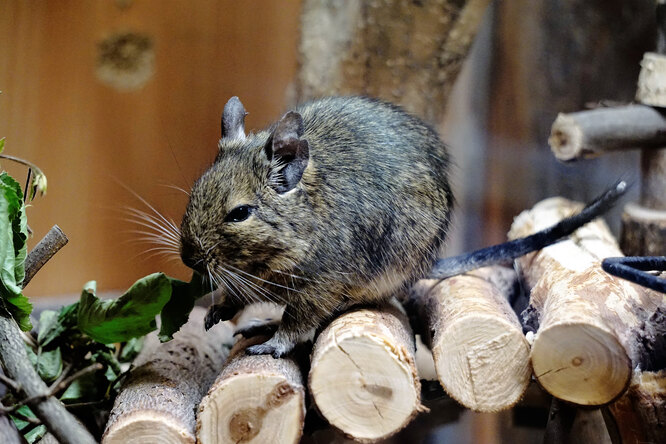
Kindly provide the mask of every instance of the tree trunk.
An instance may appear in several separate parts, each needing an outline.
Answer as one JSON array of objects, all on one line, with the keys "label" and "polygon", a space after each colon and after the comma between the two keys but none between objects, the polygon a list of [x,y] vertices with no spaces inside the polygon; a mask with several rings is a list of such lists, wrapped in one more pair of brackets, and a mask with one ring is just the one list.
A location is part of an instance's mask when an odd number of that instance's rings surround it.
[{"label": "tree trunk", "polygon": [[296,87],[297,100],[304,100],[327,95],[350,94],[365,94],[400,104],[413,113],[433,123],[438,123],[444,114],[448,97],[472,42],[489,0],[430,0],[422,1],[376,0],[365,2],[348,2],[337,0],[304,0],[301,20],[300,67]]}]

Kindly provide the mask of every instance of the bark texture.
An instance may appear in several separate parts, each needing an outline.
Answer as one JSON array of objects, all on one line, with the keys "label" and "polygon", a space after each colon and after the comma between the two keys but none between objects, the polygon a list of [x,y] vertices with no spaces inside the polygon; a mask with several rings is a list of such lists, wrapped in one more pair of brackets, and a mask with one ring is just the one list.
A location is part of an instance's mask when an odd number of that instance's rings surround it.
[{"label": "bark texture", "polygon": [[529,345],[524,337],[520,323],[507,300],[510,285],[500,285],[497,281],[507,281],[515,277],[513,270],[500,267],[489,267],[441,281],[433,280],[420,280],[413,289],[413,299],[417,304],[420,317],[428,326],[430,343],[439,380],[447,393],[467,408],[483,412],[493,412],[509,408],[521,398],[527,387],[532,374],[529,359]]},{"label": "bark texture", "polygon": [[232,330],[228,323],[220,323],[206,333],[203,325],[204,309],[195,307],[188,321],[170,342],[160,343],[155,335],[148,336],[146,347],[135,361],[135,366],[116,399],[102,440],[104,444],[157,442],[170,443],[195,443],[195,409],[226,360],[232,339]]},{"label": "bark texture", "polygon": [[[600,266],[601,258],[622,255],[605,222],[597,220],[578,230],[571,238],[524,257],[517,261],[528,287],[532,290],[529,307],[526,313],[526,324],[539,327],[532,346],[531,357],[535,377],[544,388],[558,398],[582,405],[602,405],[610,402],[622,394],[628,385],[634,363],[638,361],[642,348],[637,339],[642,327],[642,321],[664,304],[664,295],[650,291],[605,273]],[[530,234],[580,209],[583,205],[558,198],[552,198],[539,203],[531,210],[524,212],[515,219],[509,236],[513,238]]]},{"label": "bark texture", "polygon": [[472,42],[489,0],[426,0],[422,1],[374,0],[363,2],[349,2],[338,0],[306,0],[303,4],[301,20],[300,67],[296,88],[297,100],[304,100],[322,96],[344,94],[362,94],[376,97],[403,105],[410,111],[432,122],[439,122],[444,113],[448,97]]}]

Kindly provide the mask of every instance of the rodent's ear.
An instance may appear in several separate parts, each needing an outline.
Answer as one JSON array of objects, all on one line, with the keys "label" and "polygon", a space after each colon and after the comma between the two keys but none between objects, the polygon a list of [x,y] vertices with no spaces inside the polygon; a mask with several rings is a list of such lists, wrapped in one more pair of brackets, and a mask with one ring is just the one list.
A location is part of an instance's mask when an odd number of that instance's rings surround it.
[{"label": "rodent's ear", "polygon": [[272,185],[278,193],[283,193],[292,189],[298,184],[309,161],[309,143],[300,137],[304,134],[304,128],[302,116],[298,112],[290,111],[281,118],[265,147],[266,154],[271,163],[272,169],[270,179]]},{"label": "rodent's ear", "polygon": [[229,99],[224,108],[221,121],[221,139],[245,139],[244,120],[247,113],[238,97],[234,96]]}]

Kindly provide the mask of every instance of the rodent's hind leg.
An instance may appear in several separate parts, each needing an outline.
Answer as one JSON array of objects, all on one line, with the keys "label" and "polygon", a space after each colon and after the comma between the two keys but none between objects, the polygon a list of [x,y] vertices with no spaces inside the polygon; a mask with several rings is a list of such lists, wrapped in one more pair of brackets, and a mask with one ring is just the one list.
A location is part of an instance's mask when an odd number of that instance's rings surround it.
[{"label": "rodent's hind leg", "polygon": [[221,321],[226,321],[232,319],[242,307],[236,304],[231,303],[227,297],[224,302],[220,304],[215,304],[209,307],[208,311],[205,317],[204,324],[206,330],[208,330]]}]

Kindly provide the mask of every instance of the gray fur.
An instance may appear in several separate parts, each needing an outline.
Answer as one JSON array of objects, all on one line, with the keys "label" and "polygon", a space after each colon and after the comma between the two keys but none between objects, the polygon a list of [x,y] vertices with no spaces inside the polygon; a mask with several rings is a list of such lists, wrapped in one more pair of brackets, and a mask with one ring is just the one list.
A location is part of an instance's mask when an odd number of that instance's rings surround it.
[{"label": "gray fur", "polygon": [[[223,139],[215,162],[194,185],[181,228],[181,255],[185,263],[205,275],[211,270],[225,278],[229,291],[224,302],[209,313],[209,324],[232,316],[236,309],[248,303],[249,293],[236,288],[238,281],[218,269],[223,267],[271,293],[256,291],[253,299],[272,300],[286,305],[282,323],[271,340],[250,349],[251,353],[271,353],[278,357],[290,351],[300,335],[320,326],[333,313],[351,305],[380,302],[401,291],[430,270],[446,234],[453,201],[448,179],[449,154],[435,131],[421,121],[393,105],[364,97],[333,97],[310,102],[298,107],[269,129],[248,135],[245,139]],[[241,205],[251,206],[250,216],[242,222],[223,222],[228,212]],[[276,136],[296,148],[281,158],[274,150]]]}]

